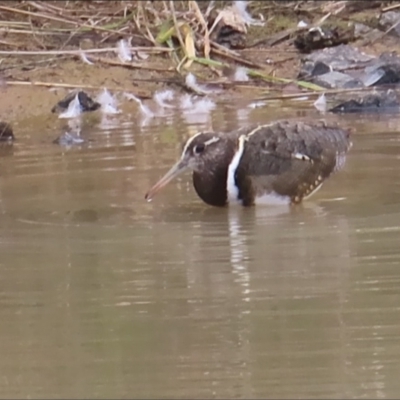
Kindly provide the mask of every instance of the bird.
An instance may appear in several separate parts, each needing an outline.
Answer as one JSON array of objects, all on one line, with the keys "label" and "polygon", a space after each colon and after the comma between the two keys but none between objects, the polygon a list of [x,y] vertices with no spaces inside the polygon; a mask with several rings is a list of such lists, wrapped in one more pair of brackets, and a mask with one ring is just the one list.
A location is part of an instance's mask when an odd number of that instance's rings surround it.
[{"label": "bird", "polygon": [[247,207],[262,204],[280,204],[295,205],[314,194],[331,174],[343,168],[347,152],[351,149],[350,129],[345,129],[336,124],[320,120],[315,121],[279,120],[266,124],[252,125],[228,132],[215,132],[209,131],[199,132],[188,139],[184,145],[180,159],[145,195],[146,201],[151,201],[158,192],[177,176],[188,169],[192,170],[193,185],[199,197],[208,205],[222,207],[235,203]]}]

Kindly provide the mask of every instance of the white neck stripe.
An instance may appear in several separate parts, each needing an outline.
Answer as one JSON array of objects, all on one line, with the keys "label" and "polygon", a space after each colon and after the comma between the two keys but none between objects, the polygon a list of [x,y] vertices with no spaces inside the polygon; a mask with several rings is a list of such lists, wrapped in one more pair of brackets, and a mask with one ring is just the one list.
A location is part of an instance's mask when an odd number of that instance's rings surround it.
[{"label": "white neck stripe", "polygon": [[227,198],[228,202],[233,201],[237,203],[239,194],[239,188],[237,187],[235,179],[236,171],[238,167],[244,151],[244,146],[246,139],[246,135],[241,135],[238,140],[238,148],[235,153],[228,167],[227,178],[227,187],[226,185],[227,193]]}]

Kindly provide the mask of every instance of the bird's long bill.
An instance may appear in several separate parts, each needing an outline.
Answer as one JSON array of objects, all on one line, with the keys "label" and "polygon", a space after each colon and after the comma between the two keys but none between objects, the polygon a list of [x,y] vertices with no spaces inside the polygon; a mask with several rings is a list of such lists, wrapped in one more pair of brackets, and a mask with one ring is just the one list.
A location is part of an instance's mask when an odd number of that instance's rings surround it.
[{"label": "bird's long bill", "polygon": [[171,181],[180,174],[187,169],[188,165],[187,166],[187,161],[183,160],[180,160],[146,193],[145,198],[147,201],[151,201],[158,191],[159,191],[164,187]]}]

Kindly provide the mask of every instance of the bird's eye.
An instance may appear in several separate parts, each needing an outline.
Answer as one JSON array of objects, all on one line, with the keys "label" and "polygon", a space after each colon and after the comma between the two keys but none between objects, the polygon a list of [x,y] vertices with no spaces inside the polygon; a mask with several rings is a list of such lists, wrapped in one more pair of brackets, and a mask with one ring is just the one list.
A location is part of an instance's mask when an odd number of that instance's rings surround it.
[{"label": "bird's eye", "polygon": [[199,144],[194,147],[194,152],[195,154],[199,154],[203,152],[205,149],[205,145],[202,143]]}]

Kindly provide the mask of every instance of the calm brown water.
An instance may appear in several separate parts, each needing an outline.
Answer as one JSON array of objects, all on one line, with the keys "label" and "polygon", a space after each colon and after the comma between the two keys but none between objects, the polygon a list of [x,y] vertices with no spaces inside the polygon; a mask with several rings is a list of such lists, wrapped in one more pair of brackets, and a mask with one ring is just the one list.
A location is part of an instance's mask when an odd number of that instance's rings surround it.
[{"label": "calm brown water", "polygon": [[[399,398],[400,394],[400,152],[399,117],[340,118],[357,129],[345,169],[330,179],[318,193],[301,207],[291,210],[279,207],[216,209],[205,206],[195,194],[188,174],[170,185],[149,204],[142,199],[146,191],[177,158],[182,139],[210,122],[195,126],[176,115],[139,127],[135,115],[126,114],[100,121],[88,116],[82,134],[92,141],[84,146],[67,149],[50,143],[61,131],[62,123],[53,116],[21,121],[13,125],[18,139],[11,153],[0,149],[0,398]],[[234,128],[250,122],[267,122],[280,117],[305,115],[293,109],[238,111],[232,106],[221,106],[212,113],[213,128]]]}]

